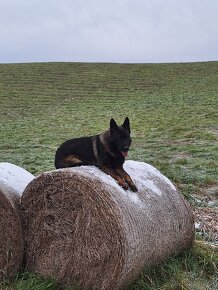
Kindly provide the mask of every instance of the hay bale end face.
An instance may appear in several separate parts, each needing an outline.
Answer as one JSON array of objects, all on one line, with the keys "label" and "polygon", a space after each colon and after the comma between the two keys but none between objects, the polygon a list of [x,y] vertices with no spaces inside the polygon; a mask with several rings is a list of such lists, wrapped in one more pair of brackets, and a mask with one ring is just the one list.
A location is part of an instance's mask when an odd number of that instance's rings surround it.
[{"label": "hay bale end face", "polygon": [[0,280],[7,278],[8,279],[12,278],[20,269],[23,257],[23,238],[21,222],[21,217],[19,207],[20,197],[25,187],[34,177],[30,173],[23,169],[15,165],[8,163],[0,163]]},{"label": "hay bale end face", "polygon": [[29,184],[22,197],[22,204],[24,219],[26,221],[25,234],[27,245],[27,270],[35,272],[46,277],[52,277],[61,282],[68,283],[79,282],[84,289],[92,287],[96,289],[116,289],[125,285],[135,279],[142,269],[157,264],[169,255],[176,254],[191,246],[194,238],[193,216],[190,207],[168,179],[152,166],[141,162],[131,161],[126,161],[124,167],[138,187],[138,192],[125,191],[109,176],[105,174],[95,167],[89,166],[57,170],[40,175]]}]

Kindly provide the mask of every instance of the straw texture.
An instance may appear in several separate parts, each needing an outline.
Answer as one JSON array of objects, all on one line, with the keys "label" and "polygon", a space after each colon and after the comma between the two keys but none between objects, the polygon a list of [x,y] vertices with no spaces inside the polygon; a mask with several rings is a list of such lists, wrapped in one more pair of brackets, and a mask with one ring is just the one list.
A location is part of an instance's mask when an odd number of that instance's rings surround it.
[{"label": "straw texture", "polygon": [[23,190],[30,180],[33,179],[33,176],[25,170],[15,165],[8,163],[0,163],[0,280],[12,278],[20,269],[23,257],[23,238],[21,220],[20,210],[19,208],[20,196]]},{"label": "straw texture", "polygon": [[23,216],[25,221],[25,233],[27,249],[26,256],[26,262],[27,270],[36,272],[46,277],[52,277],[61,282],[68,283],[79,282],[84,289],[92,287],[96,289],[118,289],[135,279],[142,269],[158,263],[169,255],[176,254],[191,246],[194,237],[193,216],[190,207],[168,179],[153,167],[144,163],[133,161],[125,161],[125,168],[139,189],[137,193],[130,191],[125,191],[117,185],[115,181],[95,167],[89,166],[57,170],[40,175],[29,184],[22,197]]}]

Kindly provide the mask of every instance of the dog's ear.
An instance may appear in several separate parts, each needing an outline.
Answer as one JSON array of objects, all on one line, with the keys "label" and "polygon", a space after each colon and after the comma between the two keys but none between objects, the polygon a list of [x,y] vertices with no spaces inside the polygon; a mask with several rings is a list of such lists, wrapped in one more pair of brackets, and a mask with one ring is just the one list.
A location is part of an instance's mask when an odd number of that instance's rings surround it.
[{"label": "dog's ear", "polygon": [[118,127],[118,126],[114,119],[112,118],[110,121],[110,129],[111,133],[115,131]]},{"label": "dog's ear", "polygon": [[126,117],[122,126],[130,132],[130,124],[129,119],[130,118]]}]

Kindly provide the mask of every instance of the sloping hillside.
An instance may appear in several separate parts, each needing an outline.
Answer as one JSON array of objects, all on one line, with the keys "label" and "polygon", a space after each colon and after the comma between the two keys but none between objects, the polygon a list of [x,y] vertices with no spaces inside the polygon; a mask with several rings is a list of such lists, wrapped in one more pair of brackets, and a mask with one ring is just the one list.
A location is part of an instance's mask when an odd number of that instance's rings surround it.
[{"label": "sloping hillside", "polygon": [[[217,162],[218,158],[218,62],[206,63],[152,64],[105,64],[83,63],[45,63],[23,64],[0,64],[0,161],[11,162],[23,167],[35,175],[54,168],[54,157],[56,148],[64,141],[70,138],[87,135],[93,135],[107,130],[111,116],[119,123],[123,122],[125,117],[129,116],[131,124],[133,142],[129,158],[146,162],[155,166],[171,179],[197,210],[198,222],[197,237],[215,245],[217,241],[217,229],[213,222],[202,221],[201,207],[207,213],[206,218],[216,216],[214,212],[218,206]],[[202,252],[198,245],[191,254],[167,263],[164,268],[155,269],[148,280],[144,275],[131,289],[148,289],[137,285],[150,285],[151,289],[181,289],[172,286],[176,283],[184,283],[184,289],[216,289],[194,287],[193,276],[199,274],[201,263],[205,256],[209,259],[203,268],[203,274],[199,277],[201,285],[209,285],[215,281],[210,282],[206,277],[214,277],[215,270],[207,266],[215,264],[210,259],[212,252],[207,249]],[[180,274],[170,269],[170,265],[177,267]],[[184,264],[188,261],[189,265],[187,269]],[[194,271],[193,262],[197,265]],[[155,280],[157,275],[162,278]],[[207,268],[211,270],[208,275]]]}]

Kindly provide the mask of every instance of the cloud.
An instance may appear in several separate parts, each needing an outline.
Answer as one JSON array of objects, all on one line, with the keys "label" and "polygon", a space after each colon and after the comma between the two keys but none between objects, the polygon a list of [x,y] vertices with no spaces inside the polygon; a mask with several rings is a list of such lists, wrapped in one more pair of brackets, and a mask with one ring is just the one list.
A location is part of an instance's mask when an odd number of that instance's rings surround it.
[{"label": "cloud", "polygon": [[64,0],[60,1],[54,0],[14,0],[0,1],[0,35],[1,39],[0,54],[0,62],[61,61],[98,61],[121,62],[162,62],[185,61],[218,60],[218,19],[216,14],[218,10],[218,0],[205,1],[187,0],[182,1],[170,0],[163,1],[159,0],[113,0],[109,1],[101,0]]}]

